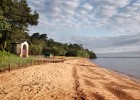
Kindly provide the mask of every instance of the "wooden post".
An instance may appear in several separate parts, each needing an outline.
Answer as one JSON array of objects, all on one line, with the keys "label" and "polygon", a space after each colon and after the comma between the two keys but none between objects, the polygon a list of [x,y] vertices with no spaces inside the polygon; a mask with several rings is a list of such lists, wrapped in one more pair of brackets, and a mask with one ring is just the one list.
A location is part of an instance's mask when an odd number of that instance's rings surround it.
[{"label": "wooden post", "polygon": [[19,68],[21,65],[20,64],[20,60],[19,63]]},{"label": "wooden post", "polygon": [[39,65],[39,61],[37,59],[37,65]]},{"label": "wooden post", "polygon": [[40,60],[37,60],[37,64],[38,66],[40,62],[38,61]]},{"label": "wooden post", "polygon": [[10,73],[11,68],[11,64],[9,64],[8,69]]},{"label": "wooden post", "polygon": [[26,62],[26,68],[28,65],[27,60]]},{"label": "wooden post", "polygon": [[41,60],[39,60],[39,65],[41,65]]},{"label": "wooden post", "polygon": [[35,59],[35,65],[37,65],[37,61]]},{"label": "wooden post", "polygon": [[36,65],[38,65],[38,61],[36,59]]},{"label": "wooden post", "polygon": [[31,66],[33,66],[33,61],[31,61]]},{"label": "wooden post", "polygon": [[39,61],[37,59],[37,65],[39,65]]}]

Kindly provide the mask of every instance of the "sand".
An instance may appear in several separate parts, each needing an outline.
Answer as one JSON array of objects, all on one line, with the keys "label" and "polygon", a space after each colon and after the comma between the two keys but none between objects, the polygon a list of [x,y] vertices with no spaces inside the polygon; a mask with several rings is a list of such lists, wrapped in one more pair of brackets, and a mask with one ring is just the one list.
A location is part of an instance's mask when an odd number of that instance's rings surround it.
[{"label": "sand", "polygon": [[63,63],[52,63],[34,66],[12,71],[9,73],[10,72],[1,73],[0,76],[0,100],[140,100],[140,84],[139,82],[125,76],[123,76],[115,72],[99,67],[96,65],[88,61],[88,59],[82,59],[79,58],[75,59],[67,60]]}]

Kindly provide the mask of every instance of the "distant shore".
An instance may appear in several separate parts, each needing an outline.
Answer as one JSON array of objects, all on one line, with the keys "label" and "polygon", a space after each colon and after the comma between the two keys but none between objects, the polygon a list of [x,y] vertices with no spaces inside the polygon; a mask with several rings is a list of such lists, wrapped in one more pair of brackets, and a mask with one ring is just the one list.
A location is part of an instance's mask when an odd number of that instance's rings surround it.
[{"label": "distant shore", "polygon": [[69,59],[66,59],[66,61],[62,63],[51,63],[24,68],[25,69],[14,70],[9,73],[10,72],[1,73],[0,76],[0,98],[3,98],[3,100],[11,99],[14,100],[18,99],[21,100],[46,100],[44,99],[53,100],[85,100],[136,100],[140,99],[140,82],[134,80],[128,77],[107,69],[99,67],[95,64],[90,62],[88,59],[82,58],[73,58]]}]

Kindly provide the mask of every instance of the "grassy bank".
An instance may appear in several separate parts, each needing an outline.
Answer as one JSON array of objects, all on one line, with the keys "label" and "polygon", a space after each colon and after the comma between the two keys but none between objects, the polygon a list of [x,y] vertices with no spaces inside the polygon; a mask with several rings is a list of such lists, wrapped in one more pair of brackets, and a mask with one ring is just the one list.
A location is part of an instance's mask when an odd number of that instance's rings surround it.
[{"label": "grassy bank", "polygon": [[35,60],[34,57],[22,58],[18,56],[5,51],[0,51],[0,70],[3,71],[7,69],[10,63],[10,66],[13,68],[21,67],[34,63]]}]

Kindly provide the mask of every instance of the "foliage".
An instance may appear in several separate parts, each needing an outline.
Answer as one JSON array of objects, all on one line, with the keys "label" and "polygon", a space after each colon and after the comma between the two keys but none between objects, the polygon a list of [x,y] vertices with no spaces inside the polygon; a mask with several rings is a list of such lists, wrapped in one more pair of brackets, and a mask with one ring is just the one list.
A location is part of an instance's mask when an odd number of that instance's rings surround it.
[{"label": "foliage", "polygon": [[42,51],[42,49],[41,45],[35,45],[33,44],[29,46],[30,48],[29,47],[30,52],[29,50],[30,54],[31,55],[40,55]]},{"label": "foliage", "polygon": [[14,42],[20,39],[27,39],[27,34],[26,32],[29,25],[37,25],[38,23],[38,21],[37,21],[39,17],[38,13],[35,10],[34,13],[28,5],[26,0],[1,0],[0,3],[0,14],[2,17],[3,15],[5,19],[6,17],[6,22],[10,23],[11,28],[10,31],[3,31],[1,32],[1,36],[0,40],[4,42],[2,43],[1,41],[3,48],[1,46],[1,49],[6,49],[7,45],[6,44],[10,45],[10,42]]},{"label": "foliage", "polygon": [[46,52],[50,52],[55,55],[60,56],[70,56],[77,57],[81,57],[92,58],[90,59],[96,58],[96,54],[94,52],[87,50],[89,49],[84,49],[82,45],[80,44],[81,45],[77,44],[64,44],[57,42],[56,42],[52,39],[48,39],[50,40],[46,41],[47,43],[47,47],[43,49],[44,54]]},{"label": "foliage", "polygon": [[9,23],[7,22],[6,18],[5,18],[2,16],[0,16],[0,32],[2,32],[6,30],[10,30],[10,28],[11,28]]},{"label": "foliage", "polygon": [[[11,28],[9,23],[7,22],[6,18],[5,18],[2,16],[0,16],[0,49],[5,49],[6,47],[6,42],[8,33]],[[7,34],[4,33],[8,32],[7,33]]]},{"label": "foliage", "polygon": [[1,0],[0,5],[1,9],[3,12],[3,16],[7,18],[10,22],[12,24],[12,28],[14,26],[18,28],[21,28],[28,27],[29,23],[31,25],[37,25],[38,23],[38,21],[37,20],[39,16],[36,11],[33,13],[32,12],[31,8],[29,7],[26,0]]},{"label": "foliage", "polygon": [[31,55],[37,55],[41,54],[43,50],[46,46],[47,36],[46,34],[34,33],[33,32],[32,36],[28,37],[31,39],[29,39],[30,49],[29,50],[31,51],[29,51]]}]

